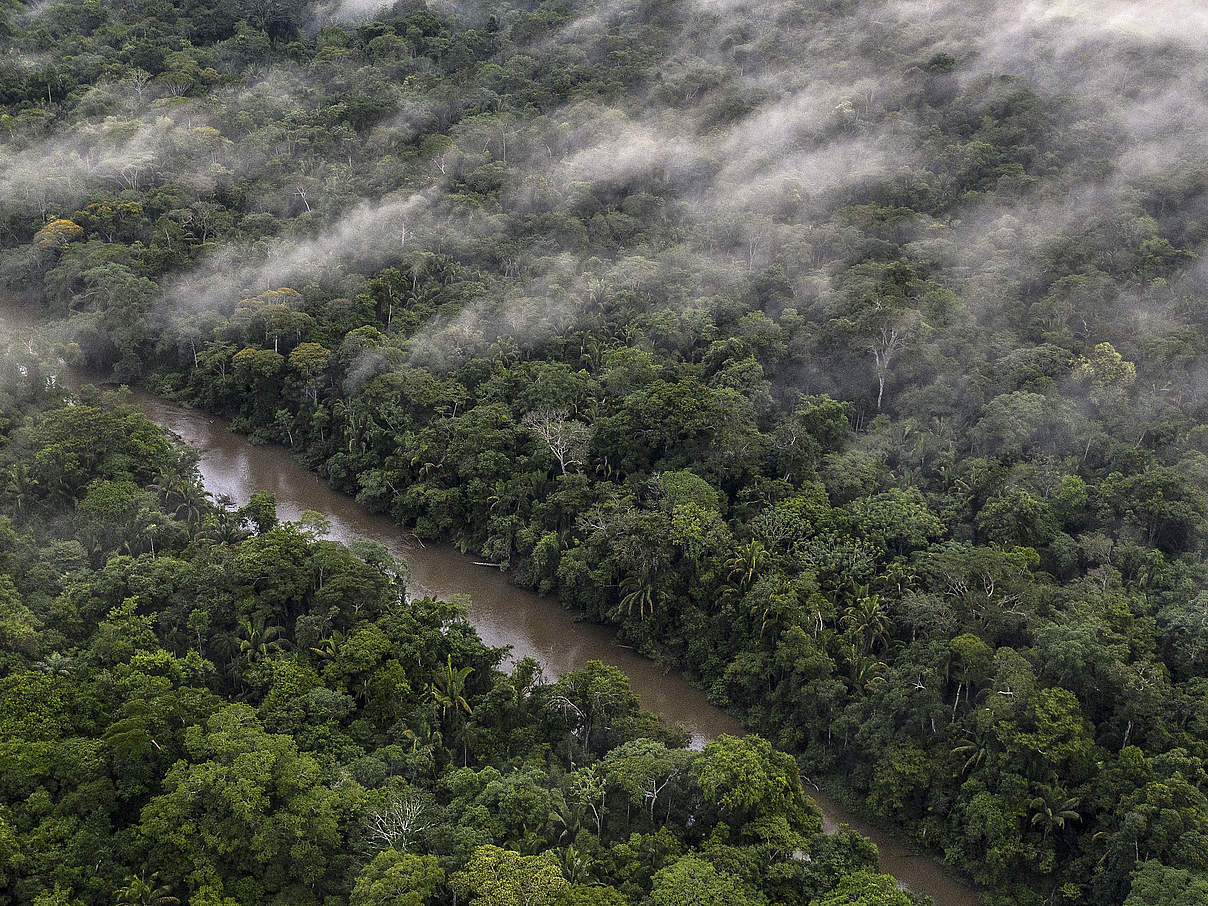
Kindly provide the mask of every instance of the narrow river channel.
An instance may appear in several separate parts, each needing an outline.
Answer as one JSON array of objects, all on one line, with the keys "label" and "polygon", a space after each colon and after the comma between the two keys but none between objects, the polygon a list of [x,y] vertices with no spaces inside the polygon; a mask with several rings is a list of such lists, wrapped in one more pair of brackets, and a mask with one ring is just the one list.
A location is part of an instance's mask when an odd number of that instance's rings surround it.
[{"label": "narrow river channel", "polygon": [[[345,542],[360,539],[376,540],[411,567],[411,592],[447,599],[459,594],[470,598],[469,619],[485,642],[493,646],[510,646],[515,657],[530,655],[540,661],[551,679],[595,659],[617,666],[627,674],[644,707],[688,728],[697,747],[718,734],[743,732],[740,723],[708,702],[704,694],[676,674],[622,646],[608,628],[577,619],[556,601],[518,588],[497,568],[481,566],[448,545],[422,546],[388,518],[373,513],[298,464],[282,447],[252,445],[219,418],[183,408],[146,394],[134,393],[134,401],[151,420],[181,438],[199,453],[199,469],[210,494],[228,496],[237,506],[246,503],[253,491],[266,490],[276,494],[280,518],[296,521],[304,510],[318,511],[331,521],[330,537]],[[897,838],[868,825],[822,793],[810,791],[830,832],[844,824],[872,839],[880,849],[880,869],[897,877],[908,889],[931,896],[937,906],[981,906],[974,891],[950,875],[939,863],[917,852]],[[0,306],[0,334],[24,328]]]},{"label": "narrow river channel", "polygon": [[[136,403],[155,422],[180,437],[200,454],[200,471],[209,492],[229,496],[237,505],[245,504],[254,490],[269,490],[277,496],[279,517],[295,521],[306,508],[323,513],[331,522],[331,537],[344,542],[360,539],[377,540],[410,566],[412,592],[447,599],[457,594],[470,596],[469,618],[487,645],[511,647],[515,657],[529,655],[541,661],[551,679],[595,659],[617,666],[627,674],[644,707],[688,728],[697,747],[720,733],[742,733],[740,723],[708,702],[704,693],[652,661],[620,645],[609,628],[576,619],[555,600],[518,588],[497,568],[481,566],[449,546],[421,546],[389,519],[376,514],[334,489],[294,460],[281,446],[255,446],[229,429],[223,420],[143,394],[135,394]],[[810,792],[823,813],[828,831],[845,824],[871,838],[879,847],[882,870],[894,875],[912,890],[930,895],[938,906],[978,906],[974,891],[948,875],[938,863],[914,852],[898,840],[862,822],[824,794]]]}]

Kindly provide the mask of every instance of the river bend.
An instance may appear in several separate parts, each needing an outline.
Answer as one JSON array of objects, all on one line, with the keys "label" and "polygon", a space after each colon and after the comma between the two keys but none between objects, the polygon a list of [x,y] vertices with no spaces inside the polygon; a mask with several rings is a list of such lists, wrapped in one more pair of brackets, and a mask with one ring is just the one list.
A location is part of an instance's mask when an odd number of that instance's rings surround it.
[{"label": "river bend", "polygon": [[[243,506],[255,490],[275,493],[281,519],[297,520],[305,509],[321,512],[331,523],[330,537],[343,542],[366,539],[379,542],[411,568],[410,591],[445,599],[460,595],[469,596],[469,620],[488,646],[510,646],[514,657],[532,656],[543,664],[547,677],[554,678],[595,658],[624,670],[644,707],[688,728],[696,748],[719,734],[744,732],[738,721],[709,703],[705,695],[682,678],[619,643],[614,633],[602,626],[577,619],[553,598],[539,596],[514,585],[500,569],[479,565],[446,544],[423,546],[386,517],[375,514],[298,464],[283,447],[254,445],[231,430],[223,419],[183,408],[147,394],[134,393],[134,402],[151,420],[180,438],[198,452],[200,473],[208,492],[215,496],[224,495]],[[881,869],[897,877],[908,889],[931,896],[937,906],[981,906],[977,894],[935,862],[896,837],[872,827],[820,792],[812,792],[829,833],[844,824],[872,839],[879,848]],[[13,336],[30,329],[28,316],[0,303],[0,352]]]}]

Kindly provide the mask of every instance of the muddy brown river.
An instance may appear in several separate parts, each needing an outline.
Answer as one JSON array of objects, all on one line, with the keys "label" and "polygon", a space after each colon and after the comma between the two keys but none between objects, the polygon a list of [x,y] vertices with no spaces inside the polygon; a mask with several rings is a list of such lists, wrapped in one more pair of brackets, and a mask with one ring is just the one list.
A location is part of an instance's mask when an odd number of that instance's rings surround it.
[{"label": "muddy brown river", "polygon": [[[556,601],[518,588],[499,569],[480,565],[448,545],[421,545],[388,518],[373,513],[348,496],[336,491],[293,459],[284,448],[254,445],[232,431],[222,419],[175,405],[139,392],[133,398],[150,419],[181,438],[198,452],[200,472],[210,494],[227,496],[237,505],[245,504],[253,491],[266,490],[276,494],[280,519],[297,520],[305,509],[318,511],[331,521],[331,538],[345,542],[360,539],[376,540],[411,567],[410,592],[448,599],[456,595],[469,596],[469,619],[485,642],[493,646],[510,646],[514,657],[531,656],[543,663],[547,677],[554,678],[595,658],[623,669],[645,708],[686,726],[698,747],[719,734],[744,732],[737,721],[708,702],[704,694],[677,674],[621,645],[608,628],[577,619]],[[846,825],[872,839],[879,848],[881,870],[895,876],[910,890],[931,896],[938,906],[981,906],[977,894],[935,862],[899,839],[866,824],[824,794],[810,791],[823,814],[828,833]],[[6,316],[0,305],[0,332],[21,331],[21,319]]]}]

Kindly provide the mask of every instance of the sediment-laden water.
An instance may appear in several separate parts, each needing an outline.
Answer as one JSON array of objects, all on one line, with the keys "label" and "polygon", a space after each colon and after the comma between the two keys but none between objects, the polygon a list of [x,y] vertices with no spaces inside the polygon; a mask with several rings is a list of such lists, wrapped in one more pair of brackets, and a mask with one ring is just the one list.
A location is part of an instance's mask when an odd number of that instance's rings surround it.
[{"label": "sediment-laden water", "polygon": [[[596,658],[625,670],[644,707],[686,727],[697,747],[721,733],[742,733],[739,722],[708,702],[705,695],[681,677],[620,644],[611,629],[578,619],[555,600],[516,587],[500,569],[481,565],[447,545],[422,545],[391,521],[332,488],[293,459],[283,447],[254,445],[231,430],[222,419],[184,408],[146,394],[136,393],[133,400],[150,419],[179,437],[198,452],[201,475],[210,494],[227,496],[237,505],[245,504],[253,491],[266,490],[275,493],[281,519],[297,520],[305,509],[321,512],[331,523],[330,537],[345,542],[360,539],[376,540],[411,567],[410,592],[448,599],[462,594],[470,599],[469,619],[487,645],[510,646],[514,657],[531,656],[540,661],[551,679]],[[931,896],[938,906],[981,906],[976,894],[938,864],[895,837],[868,825],[821,792],[810,793],[822,811],[828,832],[845,825],[871,838],[879,847],[881,867],[912,890]],[[0,304],[0,335],[30,330],[28,313]]]}]

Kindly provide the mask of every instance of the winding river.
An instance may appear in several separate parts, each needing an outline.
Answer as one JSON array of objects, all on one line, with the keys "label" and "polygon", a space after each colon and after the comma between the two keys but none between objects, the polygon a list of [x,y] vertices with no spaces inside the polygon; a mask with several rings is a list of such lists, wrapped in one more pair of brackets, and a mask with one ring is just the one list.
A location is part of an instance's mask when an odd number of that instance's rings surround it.
[{"label": "winding river", "polygon": [[[229,496],[238,506],[247,502],[252,491],[265,490],[275,493],[281,519],[297,520],[305,509],[323,513],[331,522],[330,537],[343,542],[366,538],[379,542],[411,567],[411,592],[447,599],[459,594],[470,597],[469,619],[487,645],[510,646],[515,657],[532,656],[543,663],[547,676],[555,677],[595,659],[617,666],[627,674],[644,707],[688,728],[697,747],[718,734],[743,732],[740,723],[708,702],[704,694],[682,678],[620,644],[608,628],[577,619],[554,599],[519,589],[499,569],[480,565],[447,545],[423,546],[387,518],[374,513],[328,485],[293,459],[283,447],[254,445],[232,431],[222,419],[186,409],[142,393],[134,393],[134,402],[152,420],[198,451],[200,473],[210,494]],[[823,793],[812,793],[830,833],[844,824],[872,839],[880,849],[880,869],[897,877],[909,889],[932,897],[937,906],[981,906],[976,894],[932,859],[915,851],[901,840],[866,824]],[[0,334],[19,329],[22,320],[0,305]]]}]

